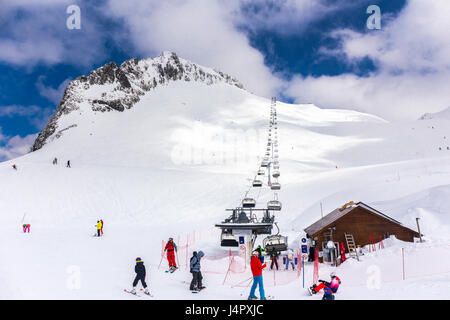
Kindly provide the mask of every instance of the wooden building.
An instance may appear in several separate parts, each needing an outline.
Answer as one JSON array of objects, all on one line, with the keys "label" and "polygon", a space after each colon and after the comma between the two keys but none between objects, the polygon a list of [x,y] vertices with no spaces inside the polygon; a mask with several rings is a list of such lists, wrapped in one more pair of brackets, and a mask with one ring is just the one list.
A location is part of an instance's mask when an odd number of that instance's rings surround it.
[{"label": "wooden building", "polygon": [[334,210],[304,230],[309,238],[315,241],[315,246],[320,253],[326,252],[326,244],[331,240],[338,245],[340,242],[344,243],[345,251],[350,252],[348,243],[345,237],[353,236],[354,242],[354,246],[362,246],[378,242],[382,239],[388,238],[389,236],[394,235],[400,240],[413,242],[415,238],[420,238],[419,233],[404,226],[399,222],[375,209],[361,202],[355,203],[352,201],[339,208]]}]

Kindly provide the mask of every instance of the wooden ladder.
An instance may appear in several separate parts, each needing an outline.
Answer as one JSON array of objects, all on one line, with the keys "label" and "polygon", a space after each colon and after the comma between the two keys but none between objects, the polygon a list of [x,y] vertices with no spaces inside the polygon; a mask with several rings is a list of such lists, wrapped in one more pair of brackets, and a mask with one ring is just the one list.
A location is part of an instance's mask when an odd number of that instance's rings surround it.
[{"label": "wooden ladder", "polygon": [[352,234],[348,234],[344,233],[348,250],[349,254],[349,256],[352,258],[356,258],[359,262],[358,252],[357,254],[356,246],[355,242],[354,237]]}]

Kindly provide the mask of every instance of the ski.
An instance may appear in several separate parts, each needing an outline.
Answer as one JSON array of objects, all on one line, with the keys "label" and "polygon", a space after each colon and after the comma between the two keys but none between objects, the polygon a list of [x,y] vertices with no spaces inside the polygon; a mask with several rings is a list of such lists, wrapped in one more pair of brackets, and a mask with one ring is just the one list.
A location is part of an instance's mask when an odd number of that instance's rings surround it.
[{"label": "ski", "polygon": [[193,290],[190,292],[194,293],[198,293],[203,290],[207,288],[206,287],[198,290]]},{"label": "ski", "polygon": [[153,295],[148,292],[147,293],[142,289],[139,290],[143,292],[141,293],[143,293],[148,296],[153,297]]},{"label": "ski", "polygon": [[133,292],[126,289],[124,289],[124,292],[134,295],[138,297],[139,297],[141,296],[136,293],[133,293]]}]

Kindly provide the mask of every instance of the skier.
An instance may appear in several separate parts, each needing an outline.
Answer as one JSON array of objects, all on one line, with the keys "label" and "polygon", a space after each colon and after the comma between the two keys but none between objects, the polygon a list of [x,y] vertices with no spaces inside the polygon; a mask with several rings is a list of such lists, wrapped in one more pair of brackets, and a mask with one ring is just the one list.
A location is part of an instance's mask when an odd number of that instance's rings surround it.
[{"label": "skier", "polygon": [[57,165],[57,158],[55,157],[53,161],[53,165]]},{"label": "skier", "polygon": [[294,257],[292,249],[289,249],[286,257],[286,270],[288,270],[289,264],[290,262],[294,271],[295,270],[295,266],[293,261],[294,259]]},{"label": "skier", "polygon": [[277,270],[279,269],[278,262],[278,258],[279,254],[278,251],[275,250],[275,248],[271,248],[273,249],[270,252],[270,256],[272,261],[271,262],[270,269],[272,270],[274,265],[275,265]]},{"label": "skier", "polygon": [[200,263],[201,258],[205,255],[204,254],[201,250],[198,253],[194,251],[193,256],[190,261],[190,272],[192,273],[193,277],[193,278],[190,285],[190,290],[193,291],[198,292],[205,288],[202,284],[202,280],[203,278],[200,269],[201,268]]},{"label": "skier", "polygon": [[67,163],[66,167],[69,168],[71,168],[70,161],[69,159],[67,162]]},{"label": "skier", "polygon": [[177,267],[175,259],[175,252],[177,252],[177,245],[174,243],[173,238],[169,238],[169,240],[166,245],[164,251],[164,252],[167,251],[167,258],[169,265],[169,270],[173,271],[177,269]]},{"label": "skier", "polygon": [[30,233],[30,224],[23,224],[23,232],[26,233],[26,232]]},{"label": "skier", "polygon": [[318,293],[322,288],[324,291],[324,295],[322,299],[323,300],[334,300],[335,298],[333,294],[336,293],[341,283],[341,281],[339,277],[337,277],[335,272],[331,272],[330,275],[331,281],[327,282],[323,280],[319,280],[320,284],[319,285],[315,285],[315,283],[310,289],[310,293],[314,294]]},{"label": "skier", "polygon": [[14,170],[17,170],[17,168],[16,164],[13,164],[12,167]]},{"label": "skier", "polygon": [[259,286],[260,298],[262,300],[266,300],[264,291],[263,282],[262,271],[266,266],[266,264],[261,264],[261,262],[259,258],[259,252],[255,250],[253,253],[250,264],[253,277],[253,283],[248,300],[256,300],[257,298],[255,294],[256,287]]},{"label": "skier", "polygon": [[101,235],[101,233],[102,223],[99,221],[98,220],[96,225],[95,225],[97,228],[97,237],[100,237]]},{"label": "skier", "polygon": [[103,224],[104,226],[103,220],[100,220],[101,224],[101,230],[100,228],[101,234],[102,236],[103,234]]},{"label": "skier", "polygon": [[264,250],[262,249],[260,245],[258,245],[258,247],[254,250],[258,251],[259,255],[259,260],[260,258],[261,263],[263,263],[263,254],[262,254]]},{"label": "skier", "polygon": [[133,289],[129,292],[136,295],[136,286],[139,281],[141,281],[142,285],[144,288],[144,292],[145,294],[149,294],[145,280],[146,274],[146,269],[142,260],[140,257],[136,258],[136,264],[135,268],[136,276],[133,282]]}]

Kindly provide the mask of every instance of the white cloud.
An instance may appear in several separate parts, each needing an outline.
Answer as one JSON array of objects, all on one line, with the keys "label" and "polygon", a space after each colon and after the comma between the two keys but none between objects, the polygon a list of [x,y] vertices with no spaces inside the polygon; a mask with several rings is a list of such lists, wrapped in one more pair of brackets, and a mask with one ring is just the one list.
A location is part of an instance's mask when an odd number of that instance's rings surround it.
[{"label": "white cloud", "polygon": [[0,106],[0,118],[3,117],[13,118],[14,117],[23,117],[27,119],[30,124],[38,130],[40,130],[44,127],[47,122],[49,117],[54,110],[50,107],[42,107],[34,105],[27,106],[15,105],[9,105],[5,106]]},{"label": "white cloud", "polygon": [[104,57],[106,53],[102,50],[104,45],[103,35],[96,19],[88,18],[88,12],[94,11],[88,2],[81,2],[81,30],[68,30],[66,26],[66,20],[69,16],[66,12],[67,6],[78,1],[62,0],[52,1],[48,0],[42,1],[23,0],[17,1],[7,0],[1,3],[0,18],[2,25],[0,32],[0,62],[21,66],[31,67],[37,64],[53,65],[60,63],[72,63],[80,65],[88,65]]},{"label": "white cloud", "polygon": [[45,78],[44,76],[39,76],[37,83],[36,81],[36,86],[41,96],[56,104],[58,104],[61,99],[65,89],[70,81],[72,80],[69,78],[63,81],[56,89],[49,86],[45,86],[43,82]]},{"label": "white cloud", "polygon": [[12,159],[23,155],[29,152],[31,147],[33,144],[37,135],[38,134],[31,134],[24,137],[18,136],[18,135],[11,137],[3,135],[0,126],[0,161],[4,161]]},{"label": "white cloud", "polygon": [[410,0],[397,18],[382,22],[382,30],[359,33],[348,30],[340,30],[333,33],[334,37],[341,40],[341,49],[329,52],[353,64],[366,56],[374,61],[378,70],[366,77],[359,77],[352,74],[347,74],[330,77],[326,76],[316,77],[295,77],[286,92],[290,96],[295,97],[298,102],[310,101],[324,107],[339,108],[350,108],[372,113],[390,119],[415,119],[426,112],[435,112],[444,109],[450,105],[450,90],[448,90],[448,82],[450,78],[450,39],[448,35],[450,24],[447,14],[450,10],[450,2],[443,0]]},{"label": "white cloud", "polygon": [[237,30],[233,22],[236,6],[231,1],[209,0],[143,1],[137,0],[130,0],[125,2],[120,0],[109,0],[107,10],[112,16],[124,19],[129,30],[132,41],[141,54],[145,56],[154,56],[165,50],[173,51],[182,57],[205,66],[216,68],[237,78],[252,92],[266,96],[273,95],[283,85],[283,81],[274,75],[270,69],[264,63],[264,58],[262,54],[251,46],[245,34]]}]

